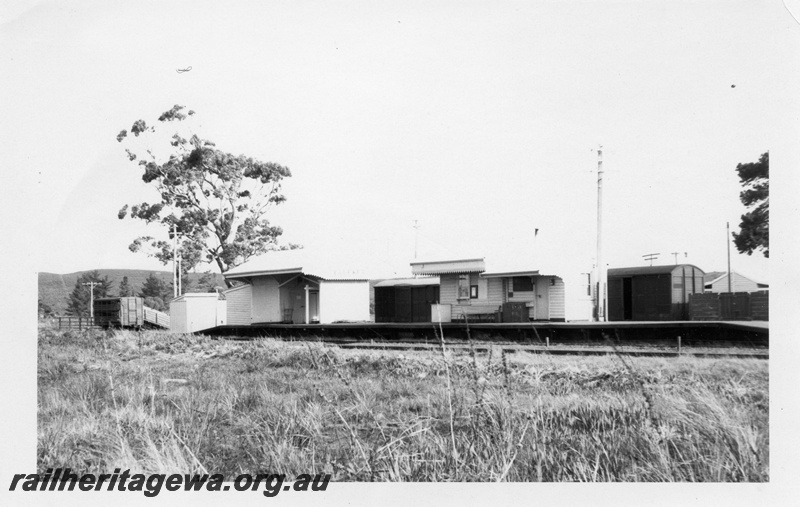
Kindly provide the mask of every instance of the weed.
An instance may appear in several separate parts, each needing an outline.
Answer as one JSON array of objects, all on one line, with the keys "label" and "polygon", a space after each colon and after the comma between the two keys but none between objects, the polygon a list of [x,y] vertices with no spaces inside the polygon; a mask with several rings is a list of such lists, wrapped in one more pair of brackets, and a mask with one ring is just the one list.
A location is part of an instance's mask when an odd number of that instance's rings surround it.
[{"label": "weed", "polygon": [[240,473],[331,473],[339,481],[769,481],[769,406],[767,362],[743,359],[576,357],[497,352],[478,353],[471,340],[468,352],[459,355],[448,348],[440,328],[436,353],[344,350],[317,342],[293,342],[265,339],[242,343],[155,332],[65,332],[42,328],[39,337],[38,468],[69,467],[78,472],[99,473],[122,467],[143,472],[221,473],[229,479]]}]

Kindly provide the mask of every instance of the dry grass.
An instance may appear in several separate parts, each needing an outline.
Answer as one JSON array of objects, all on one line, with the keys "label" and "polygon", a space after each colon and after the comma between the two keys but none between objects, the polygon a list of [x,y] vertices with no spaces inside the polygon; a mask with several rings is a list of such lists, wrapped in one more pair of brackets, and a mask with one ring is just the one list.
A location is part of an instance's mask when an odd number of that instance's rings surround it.
[{"label": "dry grass", "polygon": [[573,357],[503,353],[404,352],[343,350],[318,343],[266,340],[235,342],[153,332],[62,332],[42,328],[39,337],[39,395],[38,468],[66,467],[85,472],[107,472],[115,468],[146,472],[218,472],[230,479],[238,473],[331,473],[337,481],[769,481],[768,364],[765,360],[672,358]]}]

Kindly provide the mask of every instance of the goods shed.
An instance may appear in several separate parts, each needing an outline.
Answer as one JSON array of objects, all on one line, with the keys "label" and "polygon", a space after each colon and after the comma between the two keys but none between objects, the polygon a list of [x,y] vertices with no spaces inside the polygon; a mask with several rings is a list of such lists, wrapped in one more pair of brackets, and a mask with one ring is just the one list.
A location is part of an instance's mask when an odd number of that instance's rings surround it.
[{"label": "goods shed", "polygon": [[678,264],[678,265],[619,268],[608,270],[608,321],[666,321],[689,320],[689,302],[691,294],[704,293],[704,271],[692,264]]},{"label": "goods shed", "polygon": [[432,322],[431,310],[432,305],[439,302],[439,287],[440,281],[439,277],[425,277],[421,278],[405,278],[385,280],[374,285],[375,295],[375,322]]}]

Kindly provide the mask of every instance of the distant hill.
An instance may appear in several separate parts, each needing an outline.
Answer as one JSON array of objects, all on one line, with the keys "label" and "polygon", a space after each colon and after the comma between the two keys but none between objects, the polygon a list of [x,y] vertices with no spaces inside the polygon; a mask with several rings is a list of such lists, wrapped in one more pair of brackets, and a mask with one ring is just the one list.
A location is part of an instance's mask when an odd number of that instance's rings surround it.
[{"label": "distant hill", "polygon": [[[72,292],[79,277],[84,274],[93,270],[65,274],[58,274],[42,272],[38,273],[38,294],[45,304],[49,305],[56,314],[65,314],[70,294]],[[101,277],[107,276],[113,283],[110,295],[114,296],[118,294],[118,290],[123,277],[127,276],[129,282],[135,293],[139,292],[145,280],[152,272],[163,279],[169,285],[172,281],[172,275],[170,271],[135,270],[127,269],[98,269]],[[182,289],[192,291],[192,287],[204,275],[201,273],[189,273],[190,286]],[[214,274],[217,286],[225,287],[224,278],[219,274]]]}]

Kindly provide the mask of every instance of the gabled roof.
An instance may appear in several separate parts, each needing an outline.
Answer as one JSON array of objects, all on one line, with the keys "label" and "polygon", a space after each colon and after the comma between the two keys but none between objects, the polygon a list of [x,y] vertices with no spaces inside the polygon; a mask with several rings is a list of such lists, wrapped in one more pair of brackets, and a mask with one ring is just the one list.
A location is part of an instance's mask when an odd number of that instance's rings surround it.
[{"label": "gabled roof", "polygon": [[479,273],[485,271],[485,263],[483,258],[474,258],[472,259],[467,259],[443,261],[417,262],[411,263],[412,270],[412,274],[417,275],[434,275],[445,274],[468,273]]},{"label": "gabled roof", "polygon": [[456,260],[416,262],[411,263],[412,273],[416,275],[436,275],[470,273],[480,273],[481,278],[497,278],[521,276],[557,276],[549,273],[558,272],[551,267],[543,271],[537,262],[535,270],[533,262],[523,262],[518,260],[514,262],[491,262],[491,270],[487,270],[487,264],[483,258],[471,258]]},{"label": "gabled roof", "polygon": [[[713,272],[708,274],[704,278],[704,286],[712,285],[720,280],[727,279],[727,272]],[[736,275],[740,277],[751,281],[755,283],[760,287],[768,287],[768,284],[760,282],[735,271],[731,271],[731,275]],[[714,274],[718,275],[713,278],[709,276]]]},{"label": "gabled roof", "polygon": [[704,284],[707,284],[712,283],[716,281],[722,276],[726,274],[726,272],[722,271],[713,271],[711,272],[705,273],[704,278]]},{"label": "gabled roof", "polygon": [[702,274],[704,274],[703,270],[691,264],[679,264],[677,265],[645,266],[636,267],[618,268],[608,269],[607,276],[610,277],[635,276],[644,275],[669,274],[681,268],[686,267],[694,268]]},{"label": "gabled roof", "polygon": [[301,274],[326,280],[367,280],[371,278],[377,278],[375,271],[379,271],[375,267],[362,265],[355,267],[352,260],[348,260],[340,250],[323,252],[306,249],[296,249],[294,250],[271,251],[254,258],[243,264],[226,272],[223,276],[230,279],[289,274]]}]

